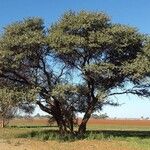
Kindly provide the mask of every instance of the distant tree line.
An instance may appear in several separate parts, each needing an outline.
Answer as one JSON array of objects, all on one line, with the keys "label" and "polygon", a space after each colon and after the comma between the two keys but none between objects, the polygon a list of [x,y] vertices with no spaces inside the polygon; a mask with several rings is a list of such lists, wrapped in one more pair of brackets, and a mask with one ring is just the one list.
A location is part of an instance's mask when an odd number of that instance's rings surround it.
[{"label": "distant tree line", "polygon": [[105,113],[103,114],[92,114],[91,117],[95,119],[106,119],[110,117]]}]

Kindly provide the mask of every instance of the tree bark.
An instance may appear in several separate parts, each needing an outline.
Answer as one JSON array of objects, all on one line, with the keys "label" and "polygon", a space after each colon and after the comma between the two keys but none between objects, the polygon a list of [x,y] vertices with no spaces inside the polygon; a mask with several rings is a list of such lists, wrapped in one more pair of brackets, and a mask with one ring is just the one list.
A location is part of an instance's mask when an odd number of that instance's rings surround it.
[{"label": "tree bark", "polygon": [[54,102],[52,106],[50,107],[52,108],[49,108],[44,105],[39,101],[37,103],[42,110],[48,113],[53,116],[57,123],[59,129],[59,133],[62,134],[66,134],[70,132],[72,134],[74,134],[74,130],[73,126],[74,124],[73,120],[74,122],[73,117],[73,110],[69,111],[68,111],[64,109],[63,110],[61,104],[58,100],[54,100]]},{"label": "tree bark", "polygon": [[87,123],[90,118],[93,111],[93,106],[91,106],[87,111],[84,116],[80,125],[79,126],[78,133],[79,135],[83,135],[86,131],[86,127]]},{"label": "tree bark", "polygon": [[56,119],[57,124],[59,129],[59,133],[62,135],[67,133],[67,129],[66,126],[64,126],[63,122],[60,120],[58,120]]},{"label": "tree bark", "polygon": [[89,82],[88,83],[88,87],[90,92],[88,98],[89,98],[88,107],[83,118],[78,130],[78,134],[81,135],[83,135],[86,131],[86,127],[87,123],[91,116],[91,114],[92,114],[96,104],[98,100],[97,99],[96,97],[95,99],[94,92],[94,87],[93,83]]},{"label": "tree bark", "polygon": [[86,127],[87,123],[91,116],[94,110],[95,106],[97,102],[97,99],[95,98],[91,98],[93,99],[91,103],[90,105],[89,103],[89,107],[88,107],[86,112],[84,116],[80,125],[79,124],[78,134],[83,135],[86,131]]},{"label": "tree bark", "polygon": [[71,117],[70,124],[70,128],[72,134],[74,131],[74,123],[72,118]]},{"label": "tree bark", "polygon": [[38,101],[37,103],[42,110],[48,113],[54,117],[57,123],[59,129],[59,133],[62,134],[68,133],[67,132],[67,126],[65,120],[63,119],[64,117],[62,114],[60,107],[59,101],[55,100],[54,103],[54,105],[50,108],[49,108],[45,106],[40,102]]},{"label": "tree bark", "polygon": [[5,123],[4,118],[2,118],[1,127],[4,128],[5,127]]},{"label": "tree bark", "polygon": [[67,127],[65,122],[62,117],[62,115],[61,117],[58,113],[58,115],[53,115],[57,123],[59,129],[59,133],[62,134],[66,134],[67,132]]}]

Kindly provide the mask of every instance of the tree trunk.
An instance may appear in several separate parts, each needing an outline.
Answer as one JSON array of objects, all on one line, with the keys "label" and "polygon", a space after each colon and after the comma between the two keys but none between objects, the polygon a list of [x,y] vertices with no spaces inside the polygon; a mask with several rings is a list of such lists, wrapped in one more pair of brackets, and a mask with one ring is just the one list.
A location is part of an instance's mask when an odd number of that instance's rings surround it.
[{"label": "tree trunk", "polygon": [[80,125],[79,126],[78,133],[79,135],[83,135],[86,131],[86,127],[87,123],[90,118],[93,111],[92,107],[88,109],[84,116]]},{"label": "tree trunk", "polygon": [[73,119],[71,119],[70,124],[71,133],[75,132],[74,131],[74,127],[73,129],[74,125]]},{"label": "tree trunk", "polygon": [[86,112],[84,116],[80,125],[79,126],[78,133],[79,135],[83,135],[86,131],[86,127],[87,123],[90,118],[92,113],[93,113],[94,108],[97,102],[97,100],[94,96],[92,97],[91,98],[91,102],[90,102]]},{"label": "tree trunk", "polygon": [[62,112],[61,111],[59,102],[57,100],[53,101],[55,102],[55,105],[53,107],[49,108],[45,106],[40,102],[38,101],[37,103],[42,110],[52,115],[55,119],[57,123],[59,129],[59,133],[62,134],[67,133],[67,126],[65,120],[63,120]]},{"label": "tree trunk", "polygon": [[[71,134],[74,134],[74,117],[75,119],[74,115],[73,108],[72,106],[71,109],[69,119],[69,124],[70,128],[69,126]],[[69,112],[68,111],[68,113],[69,113]]]},{"label": "tree trunk", "polygon": [[5,127],[5,123],[4,118],[2,118],[1,127],[4,128]]},{"label": "tree trunk", "polygon": [[55,118],[59,129],[59,133],[62,134],[62,135],[67,133],[67,128],[63,121],[59,118],[59,120],[57,116],[57,118]]},{"label": "tree trunk", "polygon": [[63,115],[63,113],[61,109],[61,105],[59,101],[55,100],[54,99],[55,109],[52,111],[54,112],[53,115],[56,120],[57,124],[58,125],[60,134],[66,134],[67,132],[67,125],[64,118],[65,118]]}]

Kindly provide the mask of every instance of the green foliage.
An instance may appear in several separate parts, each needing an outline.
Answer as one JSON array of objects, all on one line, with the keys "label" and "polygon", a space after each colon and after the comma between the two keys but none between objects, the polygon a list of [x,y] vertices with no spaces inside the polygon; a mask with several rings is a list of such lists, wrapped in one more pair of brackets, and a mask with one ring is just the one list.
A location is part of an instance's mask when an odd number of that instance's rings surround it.
[{"label": "green foliage", "polygon": [[1,118],[4,122],[3,121],[5,127],[5,125],[10,122],[8,121],[13,118],[17,112],[17,111],[19,108],[23,110],[24,111],[28,112],[33,111],[33,107],[32,109],[31,106],[27,106],[29,107],[25,108],[24,102],[29,102],[27,103],[33,102],[34,99],[35,101],[35,90],[33,93],[33,90],[27,91],[23,91],[16,89],[1,88],[0,91],[0,120]]},{"label": "green foliage", "polygon": [[104,119],[108,118],[108,116],[105,112],[104,114],[92,114],[92,118],[97,119]]},{"label": "green foliage", "polygon": [[[122,94],[129,93],[141,96],[150,97],[150,85],[149,81],[150,71],[150,42],[149,37],[142,34],[135,28],[125,25],[112,23],[109,16],[101,12],[89,12],[83,11],[76,13],[71,11],[66,13],[55,23],[48,30],[44,27],[42,18],[27,18],[22,21],[14,23],[6,27],[0,38],[0,82],[3,86],[0,88],[7,88],[13,91],[15,88],[18,93],[14,96],[19,102],[26,100],[28,104],[38,99],[37,103],[43,111],[45,111],[53,116],[60,127],[60,130],[66,130],[70,129],[73,133],[73,121],[76,112],[81,112],[86,113],[79,129],[85,131],[87,122],[93,112],[102,108],[103,105],[108,104],[117,106],[117,104],[110,100],[110,96],[117,94]],[[74,77],[74,72],[78,74],[81,82],[76,84],[72,83],[70,79]],[[117,87],[117,92],[114,92]],[[125,86],[129,84],[132,86]]]},{"label": "green foliage", "polygon": [[[12,67],[15,69],[23,63],[25,63],[24,61],[28,59],[29,61],[33,63],[33,57],[36,57],[40,51],[37,51],[40,49],[37,47],[41,47],[44,46],[45,42],[44,41],[43,22],[41,19],[37,18],[30,18],[28,19],[24,19],[26,20],[20,22],[14,23],[6,27],[2,36],[0,40],[0,46],[1,52],[0,50],[1,57],[0,61],[4,68],[5,62],[7,66],[7,67],[11,65],[11,69]],[[3,62],[3,60],[6,60],[7,58],[7,61]],[[9,63],[10,61],[11,63],[11,64]]]},{"label": "green foliage", "polygon": [[70,98],[77,93],[77,88],[75,86],[67,84],[59,84],[57,85],[56,85],[52,91],[52,96],[57,97],[57,99],[64,101],[68,100]]},{"label": "green foliage", "polygon": [[9,120],[13,118],[16,112],[17,108],[17,102],[18,104],[16,97],[17,94],[13,92],[10,90],[8,90],[3,88],[1,89],[0,90],[0,118],[2,122],[2,127],[6,127],[4,126],[7,125],[9,121]]},{"label": "green foliage", "polygon": [[138,85],[145,84],[144,79],[149,77],[150,72],[149,67],[150,63],[149,56],[150,50],[147,45],[148,39],[144,34],[139,33],[137,29],[129,26],[118,24],[112,23],[107,15],[103,13],[99,13],[85,12],[83,11],[78,13],[70,12],[66,13],[59,21],[50,28],[48,39],[48,43],[52,48],[54,55],[66,64],[73,68],[78,69],[81,73],[84,81],[88,82],[88,81],[92,82],[96,92],[102,89],[106,92],[110,92],[113,88],[121,87],[127,82],[131,82]]},{"label": "green foliage", "polygon": [[12,84],[18,87],[19,86],[23,87],[24,84],[28,84],[28,89],[30,88],[34,88],[32,82],[35,82],[37,80],[36,73],[37,67],[39,64],[39,59],[43,54],[43,52],[42,47],[45,46],[45,34],[43,28],[44,28],[42,19],[37,18],[31,18],[18,22],[14,23],[6,27],[1,37],[0,38],[0,74],[2,78],[6,78],[9,83],[6,83],[11,86],[11,84]]}]

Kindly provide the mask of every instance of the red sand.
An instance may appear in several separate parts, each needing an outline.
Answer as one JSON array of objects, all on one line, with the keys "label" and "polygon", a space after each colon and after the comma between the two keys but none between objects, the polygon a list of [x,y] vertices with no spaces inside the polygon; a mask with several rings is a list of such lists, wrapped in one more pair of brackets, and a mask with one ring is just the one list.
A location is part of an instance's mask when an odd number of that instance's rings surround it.
[{"label": "red sand", "polygon": [[140,126],[150,126],[150,120],[135,120],[123,119],[117,120],[119,119],[114,120],[116,119],[90,119],[88,123],[90,125],[94,124],[97,125],[125,125]]}]

